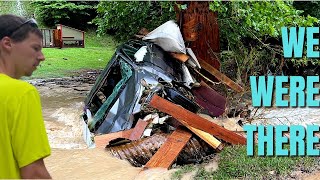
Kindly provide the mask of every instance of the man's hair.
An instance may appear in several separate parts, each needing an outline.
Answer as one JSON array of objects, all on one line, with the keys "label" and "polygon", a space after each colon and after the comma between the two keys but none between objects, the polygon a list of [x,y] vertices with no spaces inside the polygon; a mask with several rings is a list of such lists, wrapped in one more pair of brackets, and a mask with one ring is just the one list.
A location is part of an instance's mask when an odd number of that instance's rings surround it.
[{"label": "man's hair", "polygon": [[25,23],[29,21],[26,18],[17,16],[15,15],[8,14],[4,15],[0,15],[0,40],[7,36],[11,38],[14,42],[20,42],[24,40],[28,37],[29,33],[33,33],[41,38],[43,38],[42,32],[36,27],[31,25],[30,23]]}]

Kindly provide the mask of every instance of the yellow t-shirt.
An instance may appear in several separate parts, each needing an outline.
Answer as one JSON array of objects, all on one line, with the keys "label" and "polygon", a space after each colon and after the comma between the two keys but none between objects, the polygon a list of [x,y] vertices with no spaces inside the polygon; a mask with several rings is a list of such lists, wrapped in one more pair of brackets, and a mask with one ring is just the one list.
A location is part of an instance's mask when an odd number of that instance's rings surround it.
[{"label": "yellow t-shirt", "polygon": [[41,110],[41,106],[39,94],[35,87],[26,82],[19,80],[17,80],[3,74],[0,74],[0,179],[9,178],[20,178],[19,168],[26,166],[39,159],[49,156],[51,152],[45,128]]}]

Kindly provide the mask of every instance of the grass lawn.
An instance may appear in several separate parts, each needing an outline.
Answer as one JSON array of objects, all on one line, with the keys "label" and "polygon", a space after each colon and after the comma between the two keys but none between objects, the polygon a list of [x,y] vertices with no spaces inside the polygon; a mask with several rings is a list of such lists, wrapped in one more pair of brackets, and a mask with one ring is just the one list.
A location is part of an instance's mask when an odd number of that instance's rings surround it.
[{"label": "grass lawn", "polygon": [[[218,154],[219,158],[218,164],[218,170],[214,171],[207,171],[201,166],[192,166],[188,165],[184,166],[179,170],[172,175],[172,179],[181,179],[184,174],[192,171],[196,171],[194,179],[275,179],[279,176],[283,177],[287,175],[291,172],[295,170],[301,170],[305,172],[309,172],[316,166],[318,162],[316,158],[312,157],[279,157],[275,156],[271,157],[252,156],[247,156],[246,151],[246,146],[227,146]],[[256,146],[255,150],[259,149]]]},{"label": "grass lawn", "polygon": [[31,78],[47,78],[68,76],[72,76],[76,71],[88,69],[103,69],[106,65],[112,56],[116,48],[117,44],[110,36],[98,37],[97,38],[96,34],[92,31],[85,34],[85,48],[61,48],[63,49],[55,48],[43,48],[43,52],[46,59],[41,64],[38,68],[33,74]]}]

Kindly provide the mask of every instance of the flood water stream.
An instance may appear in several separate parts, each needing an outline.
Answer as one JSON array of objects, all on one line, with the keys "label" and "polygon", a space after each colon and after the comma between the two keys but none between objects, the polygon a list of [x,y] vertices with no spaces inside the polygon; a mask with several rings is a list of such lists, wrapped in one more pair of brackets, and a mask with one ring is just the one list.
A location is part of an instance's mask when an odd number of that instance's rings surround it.
[{"label": "flood water stream", "polygon": [[90,90],[93,84],[74,80],[58,80],[60,79],[47,82],[42,82],[38,80],[34,80],[30,82],[35,85],[40,94],[42,103],[44,120],[52,152],[51,156],[50,156],[45,159],[45,163],[51,175],[54,179],[118,179],[170,179],[170,173],[176,170],[169,171],[162,169],[158,169],[141,172],[141,168],[134,167],[126,161],[115,158],[102,149],[96,148],[88,149],[83,139],[82,134],[81,122],[80,115],[81,115],[85,97]]}]

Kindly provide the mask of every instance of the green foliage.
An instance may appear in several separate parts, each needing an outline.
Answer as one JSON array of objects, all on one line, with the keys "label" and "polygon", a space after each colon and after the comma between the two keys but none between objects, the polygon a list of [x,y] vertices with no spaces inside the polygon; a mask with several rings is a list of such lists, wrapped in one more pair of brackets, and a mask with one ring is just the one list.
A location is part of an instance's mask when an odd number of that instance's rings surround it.
[{"label": "green foliage", "polygon": [[11,1],[0,1],[0,14],[14,14],[14,10],[13,10],[16,3],[17,2]]},{"label": "green foliage", "polygon": [[320,18],[320,2],[318,1],[307,1],[309,2],[301,1],[294,1],[293,4],[294,7],[299,10],[302,10],[303,12],[302,14],[305,16],[314,16],[312,17]]},{"label": "green foliage", "polygon": [[32,3],[35,8],[35,13],[38,20],[42,22],[45,26],[49,27],[53,27],[57,24],[62,24],[83,30],[83,29],[89,27],[88,23],[96,16],[96,8],[97,2],[91,1],[90,2],[86,1],[67,1],[65,0],[47,1],[40,0],[32,2]]},{"label": "green foliage", "polygon": [[95,31],[95,30],[91,29],[93,30],[89,30],[85,33],[86,39],[85,43],[86,47],[97,47],[108,48],[112,47],[113,48],[119,45],[112,36],[108,35],[98,36]]},{"label": "green foliage", "polygon": [[12,14],[26,17],[27,18],[33,17],[33,12],[34,14],[33,8],[30,6],[31,2],[29,1],[0,1],[0,14]]},{"label": "green foliage", "polygon": [[34,18],[35,13],[35,9],[32,3],[32,1],[21,1],[25,14],[25,17],[28,18]]},{"label": "green foliage", "polygon": [[172,174],[171,179],[181,179],[183,176],[183,174],[194,171],[195,170],[196,170],[195,166],[193,165],[184,165],[186,166],[182,166],[182,168],[177,170],[177,171]]},{"label": "green foliage", "polygon": [[[319,19],[320,17],[320,2],[318,1],[307,1],[309,2],[301,1],[294,1],[293,4],[293,6],[297,9],[302,11],[302,15],[308,17],[310,16],[315,17]],[[297,65],[298,66],[303,67],[308,65],[319,66],[320,64],[320,59],[310,59],[306,58],[306,53],[304,53],[304,55],[302,59],[290,59],[292,63]],[[317,26],[319,26],[319,22],[318,21]],[[317,47],[318,49],[320,48],[318,47]]]},{"label": "green foliage", "polygon": [[[270,179],[275,179],[274,175],[285,175],[296,168],[305,168],[305,170],[310,169],[316,162],[315,158],[309,157],[276,157],[278,156],[270,157],[263,157],[257,156],[251,157],[247,156],[246,151],[246,146],[231,146],[226,148],[222,151],[220,155],[219,166],[218,170],[211,175],[214,177],[219,177],[224,176],[229,179],[234,178],[252,178],[261,179],[265,178]],[[255,151],[257,151],[258,147],[255,147]],[[269,172],[275,172],[273,174]],[[257,154],[257,152],[254,153]]]},{"label": "green foliage", "polygon": [[278,59],[275,58],[275,54],[276,53],[264,48],[254,47],[246,48],[243,44],[239,43],[238,47],[233,49],[233,51],[222,51],[221,55],[222,69],[223,72],[227,72],[229,77],[233,79],[236,79],[239,84],[243,85],[247,85],[249,84],[248,80],[250,76],[256,76],[267,73],[268,69],[272,69],[278,74],[280,74],[280,69],[276,66]]},{"label": "green foliage", "polygon": [[269,36],[277,38],[281,35],[280,31],[282,26],[312,26],[317,20],[316,18],[309,16],[305,17],[300,15],[303,11],[297,10],[293,7],[291,2],[283,1],[232,1],[228,2],[214,1],[210,4],[210,8],[214,11],[219,11],[219,23],[222,37],[227,37],[229,44],[237,44],[243,37],[260,38],[265,36]]},{"label": "green foliage", "polygon": [[150,31],[157,27],[163,23],[171,19],[175,19],[175,15],[173,7],[173,2],[146,1],[128,1],[124,2],[119,1],[117,2],[101,1],[98,6],[97,13],[98,11],[98,16],[93,22],[98,25],[98,33],[100,34],[113,33],[118,40],[125,40],[131,38],[135,34],[142,28],[145,27]]},{"label": "green foliage", "polygon": [[[290,1],[281,1],[276,1],[214,1],[210,3],[210,8],[215,11],[218,11],[219,17],[220,40],[222,49],[222,51],[227,50],[228,53],[222,53],[222,63],[226,65],[234,64],[233,68],[236,69],[236,77],[238,82],[246,85],[247,77],[251,75],[257,75],[266,74],[268,69],[272,69],[276,72],[282,69],[280,65],[282,55],[283,57],[281,38],[281,27],[285,26],[289,27],[304,26],[311,26],[318,21],[315,17],[300,15],[303,11],[295,9]],[[301,60],[294,60],[294,65],[299,66]],[[224,69],[229,70],[225,66]]]},{"label": "green foliage", "polygon": [[[270,68],[274,72],[281,73],[282,66],[279,66],[282,54],[281,37],[281,27],[286,26],[311,26],[318,21],[317,18],[307,15],[302,15],[303,11],[294,8],[292,1],[279,1],[214,1],[210,2],[210,8],[215,11],[218,11],[221,49],[224,53],[221,54],[222,64],[234,64],[234,68],[236,73],[234,76],[238,82],[246,85],[248,76],[266,74]],[[132,37],[135,34],[143,27],[152,30],[166,21],[171,19],[175,19],[174,6],[174,2],[160,2],[156,1],[140,2],[135,1],[133,2],[100,2],[98,6],[98,16],[94,21],[98,26],[98,30],[99,34],[112,33],[120,40],[125,40]],[[303,59],[301,60],[294,59],[290,61],[296,66],[310,62],[311,61]],[[184,6],[181,8],[188,8]]]}]

